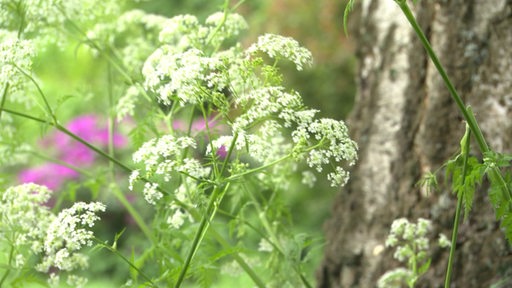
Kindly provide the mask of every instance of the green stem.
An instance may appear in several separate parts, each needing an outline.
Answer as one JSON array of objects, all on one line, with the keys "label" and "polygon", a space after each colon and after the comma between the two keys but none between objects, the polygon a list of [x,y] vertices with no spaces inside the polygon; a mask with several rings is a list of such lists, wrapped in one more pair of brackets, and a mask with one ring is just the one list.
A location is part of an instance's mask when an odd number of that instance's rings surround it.
[{"label": "green stem", "polygon": [[482,153],[488,152],[490,150],[480,129],[475,119],[466,108],[466,106],[453,85],[440,61],[415,18],[406,1],[397,1],[395,0],[401,9],[417,35],[431,60],[442,78],[458,108],[462,113],[464,118],[474,134]]},{"label": "green stem", "polygon": [[4,87],[2,94],[2,97],[0,101],[0,120],[1,118],[2,112],[5,105],[6,100],[7,96],[7,94],[10,84],[11,83],[7,82]]},{"label": "green stem", "polygon": [[17,68],[17,70],[23,74],[34,84],[44,103],[48,114],[52,119],[55,124],[57,124],[57,121],[56,116],[53,111],[45,95],[37,82],[32,76],[25,71],[16,65],[14,63],[13,66]]},{"label": "green stem", "polygon": [[[491,151],[476,120],[470,108],[471,107],[466,107],[462,99],[459,95],[433,49],[414,16],[408,5],[406,0],[395,0],[395,1],[401,9],[417,35],[430,58],[438,71],[450,93],[451,96],[473,133],[480,149],[483,155],[484,154]],[[505,197],[508,198],[509,206],[512,201],[512,191],[510,190],[499,169],[497,167],[490,170],[488,174],[488,177],[491,182],[501,187]]]},{"label": "green stem", "polygon": [[269,167],[273,166],[280,162],[292,157],[292,155],[290,154],[285,156],[284,156],[272,162],[250,170],[237,174],[231,176],[227,178],[226,177],[226,181],[232,181],[240,178],[247,175],[258,172],[264,170]]},{"label": "green stem", "polygon": [[181,271],[178,279],[174,287],[176,288],[180,287],[183,281],[184,280],[192,259],[199,248],[199,246],[207,231],[217,211],[217,209],[225,193],[229,187],[229,182],[223,189],[219,186],[215,186],[214,190],[211,196],[206,210],[202,217],[199,227],[192,242],[192,246],[188,253],[185,261],[184,266]]},{"label": "green stem", "polygon": [[[114,115],[113,83],[112,74],[112,68],[110,63],[108,63],[107,84],[108,82],[108,105],[109,109],[108,122],[108,154],[113,157],[114,157],[114,120],[115,122]],[[112,181],[115,178],[114,163],[109,161],[109,166],[111,173]]]},{"label": "green stem", "polygon": [[150,283],[152,287],[156,287],[156,284],[152,281],[150,277],[148,276],[134,264],[124,256],[116,249],[108,245],[104,244],[101,240],[97,239],[94,240],[97,242],[97,245],[108,250],[114,254],[119,257],[131,267],[148,282],[145,284]]},{"label": "green stem", "polygon": [[[245,261],[238,253],[234,253],[232,256],[235,260],[240,266],[249,276],[257,286],[257,287],[261,288],[265,288],[266,286],[262,279],[256,273]],[[226,249],[230,249],[232,248],[230,244],[215,230],[214,229],[210,229],[210,233],[216,240],[218,242]]]},{"label": "green stem", "polygon": [[13,258],[14,252],[14,248],[13,244],[11,244],[11,248],[9,254],[9,259],[8,264],[9,266],[6,270],[4,274],[0,280],[0,287],[2,287],[4,283],[11,271],[11,270],[10,266]]},{"label": "green stem", "polygon": [[[461,212],[463,203],[463,194],[461,190],[457,196],[458,198],[457,203],[454,220],[451,243],[450,251],[445,279],[445,288],[450,287],[451,278],[456,247],[456,244]],[[465,184],[465,180],[468,168],[468,164],[470,143],[471,130],[467,125],[466,130],[467,137],[465,140],[463,152],[463,169],[461,177],[461,185],[464,186]]]},{"label": "green stem", "polygon": [[[245,185],[243,185],[245,191],[249,196],[254,204],[255,209],[262,224],[266,232],[269,236],[269,239],[265,239],[270,242],[279,253],[284,257],[287,255],[283,252],[284,250],[282,247],[276,234],[272,228],[266,216],[263,208],[258,201],[254,195],[254,194],[249,191]],[[306,278],[302,274],[300,270],[300,265],[294,263],[292,266],[294,270],[297,274],[303,283],[304,287],[311,288],[312,286]]]}]

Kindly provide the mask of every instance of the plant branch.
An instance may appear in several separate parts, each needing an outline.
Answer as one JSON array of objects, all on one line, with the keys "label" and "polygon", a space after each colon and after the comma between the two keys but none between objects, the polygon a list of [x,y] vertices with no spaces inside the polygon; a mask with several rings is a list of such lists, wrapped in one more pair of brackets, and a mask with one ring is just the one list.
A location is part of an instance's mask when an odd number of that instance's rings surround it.
[{"label": "plant branch", "polygon": [[[456,247],[456,244],[461,212],[463,203],[463,198],[464,196],[461,190],[457,196],[458,199],[455,214],[451,242],[450,251],[445,278],[445,288],[450,287],[451,278]],[[465,184],[465,180],[468,168],[468,164],[470,143],[471,130],[467,124],[466,128],[465,143],[463,143],[465,149],[462,149],[463,163],[463,171],[461,177],[461,185],[464,186]]]},{"label": "plant branch", "polygon": [[5,105],[6,100],[7,96],[7,94],[10,84],[8,81],[5,85],[2,93],[2,97],[0,101],[0,119],[1,121],[2,112]]},{"label": "plant branch", "polygon": [[215,186],[214,190],[211,196],[206,210],[202,217],[199,227],[194,237],[191,249],[189,251],[183,267],[181,271],[178,279],[174,287],[176,288],[180,287],[183,281],[184,280],[192,259],[197,251],[216,213],[218,206],[222,200],[223,196],[229,187],[229,182],[224,188],[218,187],[220,186]]},{"label": "plant branch", "polygon": [[[455,102],[474,135],[482,154],[489,152],[491,151],[487,143],[470,107],[466,107],[462,99],[456,90],[455,87],[449,78],[444,68],[415,18],[406,1],[404,0],[395,0],[414,30],[421,42],[431,60],[438,71],[450,93],[451,97]],[[494,168],[489,171],[488,176],[490,181],[500,186],[505,195],[504,195],[508,200],[508,205],[512,204],[512,194],[501,173],[498,168]]]}]

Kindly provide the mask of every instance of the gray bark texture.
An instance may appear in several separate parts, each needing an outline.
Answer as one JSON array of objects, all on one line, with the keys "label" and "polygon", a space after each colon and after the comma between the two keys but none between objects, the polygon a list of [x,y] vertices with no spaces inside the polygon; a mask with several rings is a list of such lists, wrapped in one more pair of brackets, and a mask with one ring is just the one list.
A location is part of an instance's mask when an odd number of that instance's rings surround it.
[{"label": "gray bark texture", "polygon": [[[351,36],[357,40],[358,74],[358,91],[356,106],[347,122],[359,147],[359,163],[351,170],[351,179],[338,195],[332,209],[332,217],[325,223],[326,243],[323,261],[317,272],[318,287],[376,287],[377,280],[383,273],[402,265],[393,258],[393,249],[383,247],[393,219],[405,217],[414,222],[420,217],[432,220],[435,227],[431,234],[434,240],[440,232],[451,238],[456,199],[447,185],[441,185],[441,191],[428,193],[415,185],[426,171],[434,171],[458,152],[460,139],[464,133],[465,124],[434,66],[429,59],[398,6],[393,0],[361,0],[351,15]],[[472,107],[491,148],[496,151],[510,153],[512,144],[512,0],[420,0],[412,9],[460,94]],[[474,206],[468,220],[460,225],[451,287],[488,287],[501,281],[504,287],[512,287],[512,250],[495,220],[494,212],[488,200],[485,182],[482,188],[476,192]],[[443,287],[449,251],[432,245],[432,263],[428,272],[418,282],[417,287]],[[481,157],[473,143],[473,154]]]}]

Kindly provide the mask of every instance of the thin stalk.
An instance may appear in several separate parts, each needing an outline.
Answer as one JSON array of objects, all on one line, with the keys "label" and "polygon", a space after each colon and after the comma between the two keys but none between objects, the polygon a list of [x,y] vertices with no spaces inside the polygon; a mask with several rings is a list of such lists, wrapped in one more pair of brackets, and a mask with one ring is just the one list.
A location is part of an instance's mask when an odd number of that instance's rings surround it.
[{"label": "thin stalk", "polygon": [[[214,148],[213,143],[212,141],[208,141],[210,147],[212,160],[213,174],[215,179],[222,177],[222,173],[219,173],[217,163],[216,152]],[[213,139],[213,136],[210,129],[210,120],[208,117],[204,107],[201,104],[201,110],[205,125],[207,137],[207,139]],[[234,143],[236,143],[237,133],[234,137]],[[226,157],[227,160],[230,157]]]},{"label": "thin stalk", "polygon": [[8,263],[9,267],[8,267],[0,280],[0,287],[2,287],[4,283],[11,271],[11,270],[10,266],[13,258],[14,252],[14,248],[13,244],[11,244],[11,248],[9,254],[9,259]]},{"label": "thin stalk", "polygon": [[[225,0],[224,2],[223,13],[223,17],[221,21],[221,23],[219,23],[215,29],[209,36],[206,42],[206,46],[210,44],[214,37],[220,30],[224,25],[227,19],[227,17],[229,13],[229,0]],[[218,50],[218,46],[215,51]]]},{"label": "thin stalk", "polygon": [[[265,288],[266,286],[262,279],[256,273],[245,261],[238,253],[233,253],[235,254],[231,255],[240,266],[249,276],[257,286],[257,287],[261,288]],[[212,229],[211,228],[210,233],[215,239],[218,242],[225,248],[228,249],[232,247],[216,230]]]},{"label": "thin stalk", "polygon": [[[260,204],[256,198],[253,193],[250,193],[245,185],[243,185],[245,191],[249,196],[254,204],[255,209],[262,224],[265,230],[269,235],[269,242],[273,244],[274,248],[284,257],[286,257],[283,247],[280,245],[279,240],[276,234],[272,228],[266,216],[263,208]],[[301,280],[304,286],[308,288],[312,288],[312,286],[306,278],[301,273],[299,264],[294,264],[292,267],[297,274]]]},{"label": "thin stalk", "polygon": [[57,124],[57,120],[52,108],[51,107],[45,95],[35,79],[29,74],[25,71],[16,65],[14,63],[13,66],[17,68],[17,70],[23,74],[34,84],[44,103],[48,114],[52,119],[55,124]]},{"label": "thin stalk", "polygon": [[152,281],[150,277],[148,276],[141,270],[129,260],[124,256],[116,249],[108,245],[104,244],[101,240],[97,239],[94,240],[97,242],[97,245],[108,250],[114,254],[119,257],[131,267],[140,275],[148,282],[146,283],[150,283],[152,287],[156,287],[156,284]]},{"label": "thin stalk", "polygon": [[474,117],[470,117],[470,113],[466,108],[466,106],[456,90],[453,84],[425,35],[416,20],[414,15],[405,0],[397,1],[395,0],[401,9],[417,35],[431,60],[438,71],[457,106],[467,123],[470,127],[474,134],[482,153],[488,152],[490,149]]},{"label": "thin stalk", "polygon": [[[398,5],[411,25],[433,63],[438,71],[457,106],[473,133],[480,149],[483,154],[490,152],[490,149],[476,120],[469,106],[467,109],[462,99],[459,95],[441,63],[429,42],[415,18],[406,1],[407,0],[394,0]],[[502,187],[505,196],[508,200],[509,206],[512,201],[512,193],[498,168],[497,167],[489,170],[488,177],[490,181]]]},{"label": "thin stalk", "polygon": [[[108,154],[112,157],[114,157],[114,112],[113,114],[114,108],[113,89],[112,68],[110,63],[108,63],[107,84],[108,82],[108,105],[109,109],[108,122]],[[114,180],[115,176],[114,167],[114,163],[109,161],[109,167],[111,172],[112,180]]]},{"label": "thin stalk", "polygon": [[[253,281],[257,287],[262,288],[266,287],[265,283],[259,276],[247,263],[236,251],[231,255],[234,259],[247,274]],[[221,236],[213,227],[209,229],[209,233],[221,246],[227,250],[230,250],[234,247],[226,241],[223,236]],[[198,219],[202,216],[194,209],[192,207],[189,211],[194,219]],[[258,231],[251,225],[247,222],[246,224],[248,225],[261,235],[264,235]],[[223,214],[228,216],[228,214],[219,209],[218,212]],[[234,217],[229,214],[231,218]]]},{"label": "thin stalk", "polygon": [[[451,277],[453,268],[453,264],[456,246],[457,237],[460,220],[460,218],[463,202],[463,195],[461,190],[457,196],[458,198],[457,203],[454,220],[451,243],[450,251],[445,279],[445,288],[450,287]],[[468,168],[468,164],[470,143],[471,129],[466,128],[466,133],[467,137],[465,145],[465,149],[462,149],[463,153],[463,170],[462,174],[461,185],[464,186],[467,172]]]},{"label": "thin stalk", "polygon": [[229,187],[229,182],[223,189],[217,185],[214,189],[211,196],[206,210],[202,217],[199,227],[192,242],[192,246],[188,253],[185,261],[184,266],[181,271],[178,279],[174,287],[176,288],[180,287],[183,281],[184,280],[192,259],[199,248],[199,246],[207,231],[216,213],[218,206],[222,200],[223,196]]},{"label": "thin stalk", "polygon": [[4,87],[2,94],[2,97],[0,101],[0,119],[1,119],[3,108],[4,108],[7,96],[7,94],[10,84],[11,83],[7,82]]},{"label": "thin stalk", "polygon": [[237,174],[231,176],[225,179],[228,181],[232,181],[240,178],[247,175],[258,172],[264,170],[269,167],[273,166],[280,162],[288,159],[292,157],[292,155],[290,154],[288,154],[272,162],[250,170]]}]

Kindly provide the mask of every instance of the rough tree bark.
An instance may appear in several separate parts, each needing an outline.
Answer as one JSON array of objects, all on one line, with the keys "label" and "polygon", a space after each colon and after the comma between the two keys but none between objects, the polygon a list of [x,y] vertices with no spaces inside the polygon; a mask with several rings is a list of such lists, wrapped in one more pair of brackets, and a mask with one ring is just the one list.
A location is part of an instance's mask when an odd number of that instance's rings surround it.
[{"label": "rough tree bark", "polygon": [[[399,8],[393,0],[361,0],[351,17],[356,22],[351,32],[358,45],[358,94],[355,108],[348,121],[354,138],[360,145],[359,163],[351,171],[351,180],[338,196],[333,207],[332,216],[325,224],[326,240],[325,255],[317,275],[319,287],[375,287],[377,279],[385,272],[400,265],[393,258],[391,249],[382,250],[391,223],[396,218],[405,217],[413,221],[420,217],[431,219],[435,225],[434,237],[441,232],[450,237],[456,199],[446,187],[435,193],[427,194],[415,185],[423,173],[437,169],[458,150],[460,138],[464,132],[464,124],[448,92]],[[512,34],[512,0],[420,0],[414,8],[418,20],[460,93],[473,108],[491,147],[497,151],[510,152],[512,147]],[[478,191],[471,217],[460,227],[452,287],[488,287],[492,284],[508,279],[504,287],[512,287],[512,252],[494,218],[494,212],[488,201],[485,189]],[[420,279],[418,287],[442,287],[449,251],[437,249],[433,251],[432,265],[427,275]]]}]

